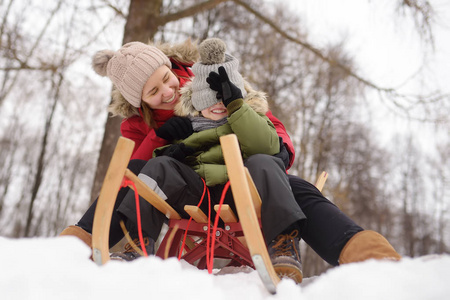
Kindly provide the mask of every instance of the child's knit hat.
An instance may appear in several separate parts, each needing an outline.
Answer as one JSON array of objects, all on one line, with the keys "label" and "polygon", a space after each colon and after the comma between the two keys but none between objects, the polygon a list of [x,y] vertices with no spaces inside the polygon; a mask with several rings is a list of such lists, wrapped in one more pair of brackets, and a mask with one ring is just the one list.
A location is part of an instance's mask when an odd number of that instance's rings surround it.
[{"label": "child's knit hat", "polygon": [[216,97],[216,91],[212,90],[206,80],[210,72],[214,72],[218,73],[218,68],[222,65],[225,69],[231,82],[239,87],[244,97],[247,95],[244,86],[244,80],[238,70],[239,68],[239,61],[234,57],[225,53],[226,49],[226,45],[221,39],[215,38],[210,38],[203,41],[199,46],[200,61],[196,63],[192,66],[192,70],[195,76],[192,82],[192,104],[197,111],[200,111],[213,105],[220,101]]},{"label": "child's knit hat", "polygon": [[106,50],[98,51],[94,56],[92,60],[92,65],[97,74],[104,76],[108,76],[113,83],[126,100],[134,107],[139,108],[141,104],[142,92],[144,86],[150,76],[161,66],[165,65],[171,68],[172,66],[168,57],[156,47],[139,42],[131,42],[122,46],[118,51]]}]

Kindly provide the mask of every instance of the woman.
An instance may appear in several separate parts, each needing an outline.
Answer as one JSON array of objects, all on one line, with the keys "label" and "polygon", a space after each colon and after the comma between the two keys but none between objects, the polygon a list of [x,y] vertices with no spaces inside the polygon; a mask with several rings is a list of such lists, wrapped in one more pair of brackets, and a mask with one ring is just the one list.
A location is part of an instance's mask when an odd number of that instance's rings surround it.
[{"label": "woman", "polygon": [[[125,117],[121,127],[122,135],[133,140],[136,144],[129,166],[130,170],[137,174],[151,157],[153,150],[170,142],[175,139],[183,139],[193,132],[184,119],[179,117],[173,118],[173,109],[178,101],[180,88],[193,75],[189,68],[198,57],[196,46],[188,41],[172,47],[168,45],[152,46],[134,42],[125,45],[117,52],[107,50],[97,53],[93,61],[96,72],[103,76],[108,76],[114,84],[113,103],[110,108],[111,113]],[[297,177],[289,175],[289,181],[297,204],[305,214],[307,219],[301,234],[303,239],[325,260],[332,265],[360,261],[371,258],[400,259],[400,255],[396,252],[384,237],[370,230],[364,230],[347,217],[333,204],[329,201],[311,184]],[[61,234],[77,236],[91,246],[91,231],[96,202],[94,203],[76,225],[67,227]],[[272,122],[283,141],[280,148],[285,165],[289,168],[294,159],[294,148],[282,123],[268,111],[266,115]],[[112,224],[118,224],[118,215],[114,213],[110,233],[110,247],[118,242],[123,236],[121,229]],[[129,188],[124,188],[119,191],[116,203],[116,210]]]},{"label": "woman", "polygon": [[[179,99],[179,89],[194,76],[190,68],[198,58],[197,46],[188,40],[183,43],[173,45],[165,44],[153,46],[137,42],[129,43],[123,46],[117,51],[105,50],[97,52],[93,58],[93,68],[100,76],[108,76],[114,84],[112,96],[113,100],[109,110],[112,114],[124,117],[121,127],[122,136],[131,139],[136,143],[128,168],[137,175],[140,170],[151,157],[154,149],[165,145],[173,140],[189,136],[193,132],[189,120],[182,118],[173,118],[173,110]],[[96,200],[75,226],[70,226],[63,231],[61,235],[75,235],[81,238],[90,246],[93,219],[96,205]],[[284,162],[290,166],[294,158],[293,146],[282,123],[268,111],[267,115],[274,125],[278,134],[284,141],[284,150],[280,155]],[[110,240],[110,246],[115,245],[123,236],[121,228],[113,225],[118,222],[112,222]],[[116,204],[116,209],[129,188],[120,189]],[[113,213],[113,221],[117,220],[118,216]],[[250,93],[254,91],[247,85]]]}]

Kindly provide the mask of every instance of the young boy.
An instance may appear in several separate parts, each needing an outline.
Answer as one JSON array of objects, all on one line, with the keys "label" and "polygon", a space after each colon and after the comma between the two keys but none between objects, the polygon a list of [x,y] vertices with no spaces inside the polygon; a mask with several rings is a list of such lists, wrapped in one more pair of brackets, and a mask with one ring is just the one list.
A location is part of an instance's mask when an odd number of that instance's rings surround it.
[{"label": "young boy", "polygon": [[238,70],[239,62],[233,57],[225,53],[225,44],[219,39],[208,39],[199,45],[200,62],[193,65],[192,70],[195,76],[193,80],[180,90],[180,101],[175,108],[175,115],[189,118],[191,122],[194,132],[191,136],[174,144],[168,145],[155,150],[154,156],[164,155],[173,157],[189,165],[205,180],[208,187],[226,183],[228,179],[219,140],[220,136],[232,133],[237,135],[244,160],[255,154],[262,154],[273,155],[278,153],[280,149],[279,139],[275,127],[265,114],[269,108],[264,94],[253,90],[248,96],[244,86],[244,81]]}]

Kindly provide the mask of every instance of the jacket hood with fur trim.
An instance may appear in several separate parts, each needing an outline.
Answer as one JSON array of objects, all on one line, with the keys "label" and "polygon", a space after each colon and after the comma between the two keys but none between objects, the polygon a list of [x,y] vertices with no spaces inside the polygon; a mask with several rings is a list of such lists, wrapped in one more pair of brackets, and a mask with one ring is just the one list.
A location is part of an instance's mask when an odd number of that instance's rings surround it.
[{"label": "jacket hood with fur trim", "polygon": [[[192,104],[192,82],[187,82],[180,90],[180,101],[175,107],[174,111],[175,115],[182,116],[192,116],[194,117],[199,116],[200,112],[195,109]],[[248,94],[243,98],[244,102],[248,104],[254,111],[260,114],[265,115],[269,110],[267,98],[266,94],[263,92],[254,90],[248,82],[244,80],[244,86]]]},{"label": "jacket hood with fur trim", "polygon": [[[198,60],[199,56],[197,47],[197,43],[189,39],[183,42],[175,44],[169,43],[155,43],[157,44],[149,43],[149,44],[158,48],[171,59],[172,63],[177,63],[183,66],[190,66]],[[133,116],[140,116],[139,110],[131,105],[113,85],[112,96],[112,101],[108,109],[109,112],[114,116],[120,116],[124,118],[129,118]],[[180,87],[186,81],[190,78],[183,78],[180,76]],[[173,69],[176,73],[179,70]]]}]

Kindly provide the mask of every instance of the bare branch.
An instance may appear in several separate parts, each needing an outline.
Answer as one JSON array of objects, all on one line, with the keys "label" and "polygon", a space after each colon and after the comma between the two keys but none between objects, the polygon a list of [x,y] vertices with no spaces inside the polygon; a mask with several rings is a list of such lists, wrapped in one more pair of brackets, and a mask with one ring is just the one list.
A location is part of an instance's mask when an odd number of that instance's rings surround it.
[{"label": "bare branch", "polygon": [[25,63],[21,63],[19,66],[15,67],[4,67],[0,68],[1,71],[20,71],[24,70],[35,71],[49,71],[54,72],[61,66],[51,65],[44,65],[36,66],[36,67],[28,65]]},{"label": "bare branch", "polygon": [[[3,19],[2,23],[0,27],[0,36],[3,36],[4,31],[7,20],[7,18],[9,14],[11,8],[14,1],[15,0],[10,0],[10,1],[4,15],[2,19]],[[0,49],[2,46],[2,39],[0,39]]]},{"label": "bare branch", "polygon": [[204,11],[210,10],[216,7],[218,4],[229,1],[230,0],[210,0],[197,4],[175,13],[163,16],[160,19],[160,23],[161,25],[184,18],[196,15],[197,14]]},{"label": "bare branch", "polygon": [[[62,4],[62,0],[60,0],[52,11],[40,33],[39,34],[30,50],[24,55],[25,60],[20,59],[17,53],[15,48],[11,48],[9,49],[12,54],[14,59],[19,63],[19,67],[14,67],[10,68],[8,67],[2,69],[6,70],[15,70],[19,71],[23,69],[27,69],[31,70],[36,69],[28,65],[28,62],[31,57],[41,41],[44,35],[47,31],[51,22],[56,15],[56,14],[60,9]],[[16,82],[18,78],[20,72],[16,72],[10,83],[9,87],[7,87],[5,91],[0,94],[0,106],[2,105],[5,98],[9,94]],[[51,70],[55,66],[48,65]],[[48,67],[44,65],[42,66],[45,70]]]},{"label": "bare branch", "polygon": [[341,69],[349,75],[365,85],[377,90],[390,93],[395,91],[393,88],[389,88],[381,87],[375,84],[368,80],[363,78],[354,72],[346,66],[335,60],[329,57],[324,55],[321,51],[310,44],[306,42],[302,41],[291,35],[286,32],[277,25],[275,23],[252,8],[246,3],[240,0],[232,0],[236,3],[240,5],[253,14],[259,19],[274,29],[278,33],[285,38],[290,41],[300,45],[313,53],[321,59],[327,62],[331,67],[335,66]]},{"label": "bare branch", "polygon": [[407,8],[410,10],[412,15],[414,19],[415,24],[419,33],[421,37],[430,42],[431,45],[434,46],[434,38],[431,27],[433,18],[435,14],[431,4],[428,0],[401,0],[399,10]]},{"label": "bare branch", "polygon": [[108,1],[104,0],[103,2],[106,6],[110,8],[118,15],[124,18],[126,18],[126,16],[124,12],[117,7],[113,5]]},{"label": "bare branch", "polygon": [[36,40],[34,44],[30,50],[27,56],[27,57],[31,57],[32,54],[39,44],[41,42],[42,38],[46,32],[51,22],[56,15],[56,14],[60,9],[63,1],[61,0],[60,0],[56,6],[51,12],[50,16],[48,17],[47,21]]},{"label": "bare branch", "polygon": [[[436,121],[440,122],[441,120],[412,117],[410,112],[419,105],[426,106],[424,105],[439,102],[445,103],[445,100],[450,99],[450,95],[441,93],[437,90],[426,95],[407,95],[399,93],[397,88],[391,87],[382,87],[367,79],[355,73],[352,69],[333,57],[327,55],[322,51],[316,48],[312,45],[288,33],[271,20],[254,9],[244,1],[240,0],[232,0],[237,4],[241,6],[263,22],[268,25],[276,32],[286,39],[303,47],[325,62],[329,64],[331,68],[336,67],[342,70],[344,73],[353,78],[365,86],[373,89],[379,93],[381,101],[388,106],[393,106],[408,118],[424,121]],[[422,4],[418,4],[418,0],[403,0],[404,5],[413,6],[417,13],[422,13],[424,22],[428,27],[430,24],[431,7],[427,0]],[[386,103],[385,100],[389,100],[390,103]]]}]

